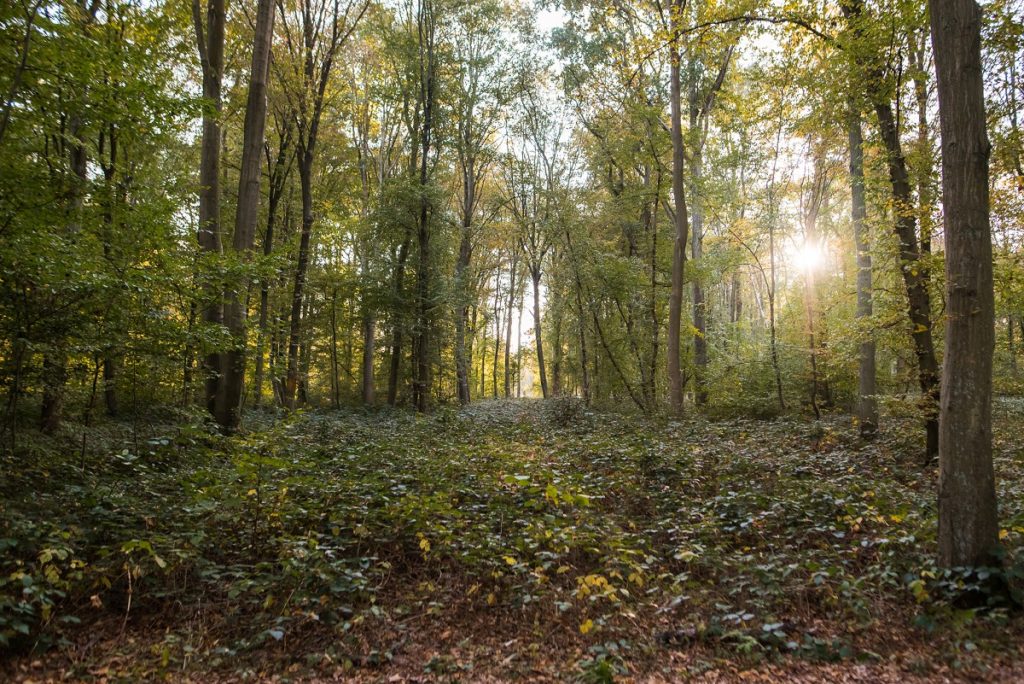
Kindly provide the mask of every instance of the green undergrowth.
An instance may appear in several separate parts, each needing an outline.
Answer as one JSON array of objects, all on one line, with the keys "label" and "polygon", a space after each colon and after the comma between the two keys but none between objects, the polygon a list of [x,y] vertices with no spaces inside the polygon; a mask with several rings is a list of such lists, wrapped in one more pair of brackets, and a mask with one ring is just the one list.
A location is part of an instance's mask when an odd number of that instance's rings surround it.
[{"label": "green undergrowth", "polygon": [[[914,424],[896,422],[877,443],[862,444],[844,417],[814,423],[799,419],[658,422],[592,412],[568,400],[552,402],[485,402],[424,417],[400,411],[315,412],[251,418],[246,434],[228,439],[214,435],[196,418],[165,419],[140,437],[136,426],[113,423],[55,440],[28,440],[2,463],[0,526],[0,649],[19,654],[73,643],[92,624],[119,624],[122,631],[158,624],[163,635],[146,656],[164,668],[187,661],[199,667],[217,667],[286,643],[292,655],[334,648],[334,658],[350,667],[387,661],[387,650],[367,652],[360,634],[409,618],[446,623],[458,613],[528,615],[556,624],[587,650],[572,667],[596,680],[626,671],[633,654],[696,645],[734,657],[881,658],[871,632],[895,627],[952,638],[954,655],[976,651],[1011,622],[1016,560],[1024,540],[1022,405],[1001,401],[997,411],[996,445],[1006,566],[968,574],[935,569],[935,471],[920,465]],[[1004,576],[1011,592],[990,593],[992,575]]]}]

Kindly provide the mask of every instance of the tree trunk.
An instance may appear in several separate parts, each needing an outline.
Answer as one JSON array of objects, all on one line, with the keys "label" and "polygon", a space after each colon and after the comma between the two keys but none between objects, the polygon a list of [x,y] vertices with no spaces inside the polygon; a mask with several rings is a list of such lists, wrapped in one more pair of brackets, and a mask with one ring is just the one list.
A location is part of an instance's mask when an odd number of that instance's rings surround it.
[{"label": "tree trunk", "polygon": [[[198,48],[203,75],[203,97],[209,103],[203,114],[200,167],[199,217],[198,240],[201,251],[208,254],[220,254],[222,250],[220,220],[220,161],[222,97],[222,85],[224,66],[225,20],[225,0],[208,0],[205,29],[199,0],[193,0],[192,9]],[[216,401],[220,385],[221,361],[219,352],[211,351],[204,356],[203,365],[205,380],[204,402],[211,416],[216,415]],[[223,316],[221,301],[222,294],[216,284],[207,284],[203,292],[204,301],[203,320],[209,326],[220,327]]]},{"label": "tree trunk", "polygon": [[290,409],[294,409],[299,377],[299,351],[302,321],[302,310],[306,276],[308,268],[312,226],[314,219],[312,207],[312,193],[311,180],[313,156],[311,147],[301,151],[299,168],[302,209],[302,225],[292,297],[287,353],[287,368],[284,386],[284,405]]},{"label": "tree trunk", "polygon": [[418,412],[425,412],[429,409],[431,385],[431,337],[433,325],[431,230],[431,210],[429,194],[430,173],[429,158],[433,141],[433,123],[435,99],[435,43],[436,19],[432,0],[421,0],[418,22],[419,38],[420,98],[423,114],[422,121],[419,181],[420,188],[419,213],[417,224],[418,257],[416,275],[416,323],[413,329],[412,347],[415,364],[413,371],[413,401]]},{"label": "tree trunk", "polygon": [[[469,311],[467,285],[472,248],[470,236],[471,216],[464,214],[461,237],[455,275],[455,286],[458,299],[456,305],[456,327],[455,350],[457,397],[460,404],[464,405],[470,403],[470,380],[471,356],[468,351],[466,341]],[[472,182],[467,180],[466,198],[463,203],[467,206],[472,206],[471,189]]]},{"label": "tree trunk", "polygon": [[991,232],[989,218],[989,142],[987,137],[981,50],[981,10],[973,0],[930,0],[932,38],[936,64],[941,136],[946,268],[946,350],[942,378],[939,451],[939,564],[944,567],[977,566],[993,563],[998,537],[998,515],[992,457],[991,403],[992,399],[992,367],[995,338]]},{"label": "tree trunk", "polygon": [[[699,277],[695,276],[692,282],[692,305],[694,334],[693,343],[694,357],[695,401],[698,406],[706,405],[708,397],[706,383],[706,373],[708,362],[706,330],[706,312],[705,295]],[[703,224],[703,209],[699,200],[699,192],[695,189],[691,202],[692,207],[691,220],[691,245],[692,259],[695,264],[702,258]],[[702,154],[699,146],[692,154],[690,167],[691,183],[694,188],[700,183],[702,172]],[[691,125],[696,124],[696,117],[691,117]]]},{"label": "tree trunk", "polygon": [[[250,79],[243,133],[243,142],[235,225],[232,246],[244,264],[251,261],[260,205],[260,186],[267,103],[267,87],[275,11],[273,0],[260,0],[257,10]],[[217,399],[216,420],[221,427],[230,432],[237,430],[241,422],[241,406],[244,384],[246,361],[246,328],[247,310],[245,296],[249,289],[249,278],[244,275],[228,287],[225,295],[224,322],[232,338],[231,346],[222,359],[222,378]]]},{"label": "tree trunk", "polygon": [[533,289],[534,322],[537,359],[542,393],[542,398],[547,399],[549,394],[544,359],[542,339],[542,319],[541,315],[539,290],[541,275],[539,269],[531,269],[531,273]]},{"label": "tree trunk", "polygon": [[862,340],[858,349],[859,368],[858,375],[858,392],[856,411],[860,435],[864,438],[873,438],[878,431],[879,417],[876,396],[876,355],[874,335],[870,321],[873,312],[872,261],[867,227],[865,223],[866,213],[863,148],[860,110],[851,97],[850,107],[849,140],[851,199],[851,212],[857,255],[857,276],[856,283],[857,301],[856,316],[860,324]]},{"label": "tree trunk", "polygon": [[394,301],[398,303],[397,310],[393,312],[392,336],[387,401],[388,405],[395,406],[397,402],[398,388],[400,377],[405,318],[401,302],[404,296],[404,289],[405,269],[412,236],[411,230],[407,229],[402,243],[399,247],[394,279]]},{"label": "tree trunk", "polygon": [[684,186],[684,170],[685,156],[681,117],[681,85],[679,39],[680,24],[683,7],[683,0],[672,0],[671,6],[670,77],[670,103],[672,154],[672,188],[675,205],[675,239],[673,257],[667,348],[667,366],[670,394],[670,408],[674,415],[681,416],[683,412],[683,380],[681,366],[681,320],[688,223]]},{"label": "tree trunk", "polygon": [[512,314],[515,306],[516,278],[518,267],[518,254],[513,247],[510,271],[510,279],[508,303],[506,314],[505,346],[504,353],[504,396],[509,399],[512,395],[511,354],[511,337],[513,326],[513,318]]},{"label": "tree trunk", "polygon": [[[272,254],[277,215],[290,167],[289,159],[291,135],[290,122],[285,124],[285,131],[281,134],[276,161],[270,172],[266,226],[263,241],[263,255],[266,259]],[[254,399],[254,406],[259,407],[262,401],[262,391],[264,383],[264,349],[268,332],[270,278],[261,278],[257,348],[253,395]]]},{"label": "tree trunk", "polygon": [[908,297],[908,311],[911,327],[911,335],[918,366],[918,378],[925,415],[926,441],[926,459],[933,459],[938,454],[938,404],[940,391],[937,358],[933,347],[930,297],[926,275],[921,268],[909,178],[891,106],[887,101],[874,105],[888,155],[888,165],[894,203],[895,229],[900,241],[901,271]]},{"label": "tree trunk", "polygon": [[40,424],[40,428],[44,433],[51,434],[59,428],[63,414],[65,385],[67,381],[67,353],[61,348],[56,348],[44,353],[41,377],[43,389]]},{"label": "tree trunk", "polygon": [[362,320],[362,330],[363,344],[361,368],[361,397],[364,405],[371,406],[375,403],[374,365],[375,341],[375,320],[372,314],[368,309],[364,309]]}]

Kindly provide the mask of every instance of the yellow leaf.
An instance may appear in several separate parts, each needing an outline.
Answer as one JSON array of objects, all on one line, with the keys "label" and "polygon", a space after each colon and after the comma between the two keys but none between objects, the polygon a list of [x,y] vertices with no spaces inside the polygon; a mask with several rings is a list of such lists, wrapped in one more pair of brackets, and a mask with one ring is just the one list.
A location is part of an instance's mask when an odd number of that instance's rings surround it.
[{"label": "yellow leaf", "polygon": [[487,595],[487,604],[490,605],[494,605],[496,602],[496,598],[495,594],[492,592]]},{"label": "yellow leaf", "polygon": [[420,541],[419,546],[424,553],[429,553],[431,546],[429,540],[426,538],[422,538]]},{"label": "yellow leaf", "polygon": [[504,560],[508,565],[513,566],[517,564],[517,560],[514,557],[510,556],[504,556]]},{"label": "yellow leaf", "polygon": [[588,619],[581,623],[579,629],[581,633],[585,635],[592,630],[594,625],[592,619]]},{"label": "yellow leaf", "polygon": [[1009,535],[1009,530],[1005,529],[1001,529],[999,533],[999,539],[1001,540],[1006,539]]},{"label": "yellow leaf", "polygon": [[254,488],[248,490],[247,495],[248,496],[254,496],[257,494],[257,490]]}]

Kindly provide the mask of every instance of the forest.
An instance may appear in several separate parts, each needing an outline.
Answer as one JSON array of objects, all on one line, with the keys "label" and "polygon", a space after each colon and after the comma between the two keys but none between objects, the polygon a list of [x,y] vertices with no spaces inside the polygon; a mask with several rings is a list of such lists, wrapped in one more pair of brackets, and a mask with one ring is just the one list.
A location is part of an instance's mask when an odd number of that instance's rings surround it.
[{"label": "forest", "polygon": [[380,682],[897,682],[1024,682],[1024,0],[599,0],[0,0],[0,681]]}]

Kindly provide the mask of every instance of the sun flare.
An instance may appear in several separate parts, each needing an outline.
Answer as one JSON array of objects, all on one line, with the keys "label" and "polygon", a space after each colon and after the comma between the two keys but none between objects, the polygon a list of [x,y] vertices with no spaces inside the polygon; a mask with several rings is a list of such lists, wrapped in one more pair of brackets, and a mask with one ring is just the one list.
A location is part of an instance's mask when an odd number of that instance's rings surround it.
[{"label": "sun flare", "polygon": [[793,265],[800,270],[804,272],[811,272],[819,269],[825,264],[825,252],[822,245],[814,242],[806,242],[796,248],[790,258]]}]

